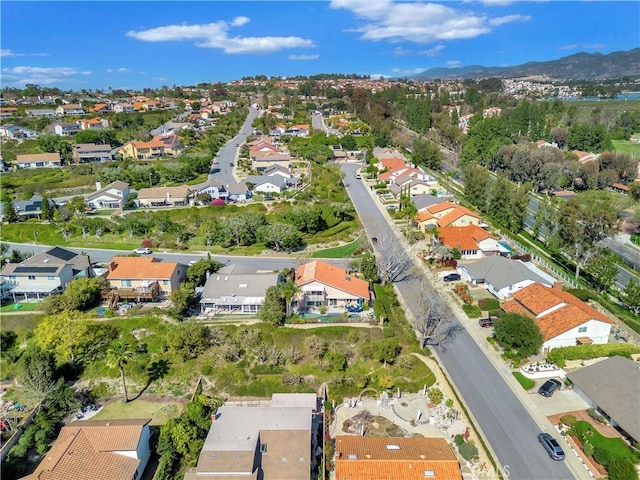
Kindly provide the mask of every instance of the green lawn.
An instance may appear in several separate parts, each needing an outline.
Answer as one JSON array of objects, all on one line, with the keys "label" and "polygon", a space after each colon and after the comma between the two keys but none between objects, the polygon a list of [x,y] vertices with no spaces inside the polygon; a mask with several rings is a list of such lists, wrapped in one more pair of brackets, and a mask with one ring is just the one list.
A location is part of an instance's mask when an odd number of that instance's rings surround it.
[{"label": "green lawn", "polygon": [[362,248],[364,242],[361,238],[357,240],[347,244],[336,247],[320,250],[313,252],[311,258],[348,258],[354,256],[355,252]]},{"label": "green lawn", "polygon": [[524,376],[521,372],[517,371],[515,371],[511,373],[513,374],[513,375],[520,384],[525,390],[529,390],[535,387],[535,381]]},{"label": "green lawn", "polygon": [[596,448],[601,448],[607,451],[610,455],[611,459],[628,459],[634,463],[640,461],[640,454],[632,450],[622,439],[617,437],[613,438],[605,437],[598,432],[589,422],[583,421],[577,421],[573,427],[580,438],[586,438]]},{"label": "green lawn", "polygon": [[[42,307],[41,303],[29,302],[22,303],[18,302],[17,304],[11,303],[0,307],[0,313],[23,312],[27,311],[31,312],[36,311],[40,311]],[[15,305],[19,305],[18,309]]]},{"label": "green lawn", "polygon": [[615,150],[621,152],[630,154],[632,157],[639,158],[640,156],[640,143],[636,143],[629,140],[612,140],[613,145]]},{"label": "green lawn", "polygon": [[2,318],[0,322],[0,331],[4,332],[9,331],[33,330],[45,315],[38,313],[26,313],[28,314],[6,315],[2,315]]},{"label": "green lawn", "polygon": [[164,402],[149,401],[140,399],[131,401],[125,404],[119,399],[115,399],[104,406],[92,419],[100,420],[105,419],[128,419],[151,418],[151,425],[162,425],[172,418],[177,418],[182,414],[184,407],[182,403],[178,402],[162,401]]}]

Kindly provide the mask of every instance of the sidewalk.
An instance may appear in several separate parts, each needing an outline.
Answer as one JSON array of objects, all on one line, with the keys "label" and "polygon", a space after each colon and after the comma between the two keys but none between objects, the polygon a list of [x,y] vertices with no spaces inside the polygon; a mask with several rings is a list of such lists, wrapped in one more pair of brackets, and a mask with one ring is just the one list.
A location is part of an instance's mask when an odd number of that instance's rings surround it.
[{"label": "sidewalk", "polygon": [[[409,255],[415,266],[420,269],[435,291],[439,292],[444,300],[475,342],[483,351],[488,359],[516,396],[529,412],[541,431],[551,433],[563,443],[565,451],[572,451],[567,443],[557,432],[555,428],[513,376],[510,369],[506,366],[500,355],[486,340],[486,331],[477,325],[477,322],[470,322],[460,305],[452,296],[449,289],[445,285],[417,256],[413,247],[409,244],[404,236],[396,230],[396,226],[371,189],[367,188],[370,196],[387,221],[391,225],[396,236]],[[579,458],[574,455],[567,455],[565,463],[576,479],[592,478]],[[406,305],[401,297],[399,298],[407,316],[412,316],[412,312]],[[467,408],[474,424],[484,438],[484,436],[471,411]],[[498,460],[490,445],[487,443],[490,453],[496,461]],[[436,359],[437,353],[432,351]]]}]

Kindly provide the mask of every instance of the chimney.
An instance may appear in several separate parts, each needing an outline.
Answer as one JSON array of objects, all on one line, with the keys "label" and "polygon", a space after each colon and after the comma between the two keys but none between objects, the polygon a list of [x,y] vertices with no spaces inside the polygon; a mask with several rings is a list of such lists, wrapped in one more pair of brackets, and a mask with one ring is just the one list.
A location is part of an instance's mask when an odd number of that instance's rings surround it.
[{"label": "chimney", "polygon": [[98,191],[102,189],[101,183],[100,181],[96,181],[95,183],[96,191]]},{"label": "chimney", "polygon": [[110,272],[111,272],[115,270],[117,266],[117,262],[113,261],[109,263],[108,268]]},{"label": "chimney", "polygon": [[555,281],[553,285],[554,290],[555,289],[562,290],[564,285],[563,282],[559,281]]}]

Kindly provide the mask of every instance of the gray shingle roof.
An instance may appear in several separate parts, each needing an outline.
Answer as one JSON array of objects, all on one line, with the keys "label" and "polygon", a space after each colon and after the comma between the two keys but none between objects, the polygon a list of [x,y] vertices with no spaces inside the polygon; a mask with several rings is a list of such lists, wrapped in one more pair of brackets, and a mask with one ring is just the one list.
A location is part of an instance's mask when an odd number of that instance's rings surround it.
[{"label": "gray shingle roof", "polygon": [[508,259],[500,256],[491,256],[472,263],[460,266],[460,268],[466,270],[472,279],[484,279],[487,284],[491,284],[496,290],[500,290],[509,286],[526,280],[530,280],[544,285],[551,286],[548,280],[537,274],[525,266],[522,262]]},{"label": "gray shingle roof", "polygon": [[637,441],[640,441],[640,363],[618,356],[614,356],[568,374],[568,378],[624,430]]}]

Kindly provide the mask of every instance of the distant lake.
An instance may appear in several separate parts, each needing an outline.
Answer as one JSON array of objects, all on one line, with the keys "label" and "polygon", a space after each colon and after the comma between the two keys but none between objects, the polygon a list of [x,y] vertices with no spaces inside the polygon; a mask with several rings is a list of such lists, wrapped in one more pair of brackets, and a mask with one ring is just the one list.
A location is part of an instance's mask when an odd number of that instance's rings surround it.
[{"label": "distant lake", "polygon": [[627,101],[640,100],[640,92],[627,92],[619,94],[613,98],[602,98],[594,96],[590,97],[573,97],[561,98],[561,100],[566,101]]}]

